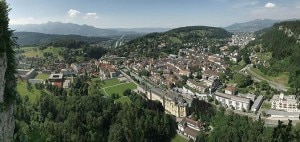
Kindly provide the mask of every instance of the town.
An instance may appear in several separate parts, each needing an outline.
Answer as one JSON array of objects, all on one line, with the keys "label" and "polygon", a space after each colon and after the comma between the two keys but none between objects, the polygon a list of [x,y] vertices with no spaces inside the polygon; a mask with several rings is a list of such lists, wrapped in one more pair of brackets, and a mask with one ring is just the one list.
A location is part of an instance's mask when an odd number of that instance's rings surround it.
[{"label": "town", "polygon": [[[252,40],[254,39],[252,34],[239,33],[228,40],[228,42],[220,48],[222,52],[214,54],[209,51],[209,48],[202,47],[186,48],[180,49],[177,54],[171,54],[165,57],[154,58],[148,57],[120,57],[116,55],[108,54],[98,60],[94,59],[86,61],[69,64],[54,58],[59,55],[54,55],[44,52],[44,57],[52,62],[45,63],[45,59],[38,57],[26,57],[20,54],[19,58],[19,68],[16,75],[19,80],[26,81],[28,89],[28,84],[32,85],[43,84],[46,86],[49,84],[69,91],[63,91],[67,96],[75,78],[86,75],[92,77],[93,82],[101,81],[104,82],[116,82],[98,90],[101,93],[116,97],[117,101],[128,102],[128,97],[121,95],[126,89],[130,89],[145,98],[160,102],[164,108],[165,113],[172,115],[178,123],[178,133],[195,140],[199,131],[205,131],[204,122],[197,120],[193,120],[188,109],[194,99],[201,100],[219,107],[223,107],[229,111],[233,111],[238,114],[248,116],[254,119],[264,119],[267,125],[276,125],[278,119],[283,121],[292,120],[299,121],[300,111],[295,95],[286,96],[281,90],[272,92],[272,98],[266,98],[265,95],[251,91],[245,91],[240,89],[234,80],[226,81],[226,77],[230,76],[234,71],[228,72],[231,66],[235,65],[242,60],[239,50],[243,48]],[[244,69],[236,70],[237,75]],[[257,63],[256,58],[252,58],[253,63]],[[257,85],[265,81],[258,80]],[[118,90],[119,94],[110,90]],[[243,75],[248,75],[245,71]]]}]

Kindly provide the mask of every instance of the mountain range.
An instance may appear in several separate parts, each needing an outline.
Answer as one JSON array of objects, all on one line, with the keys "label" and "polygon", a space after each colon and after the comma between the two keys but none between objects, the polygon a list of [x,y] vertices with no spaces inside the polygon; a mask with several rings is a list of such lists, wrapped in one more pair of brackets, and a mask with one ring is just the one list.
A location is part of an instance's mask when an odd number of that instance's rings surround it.
[{"label": "mountain range", "polygon": [[236,23],[229,26],[225,27],[226,30],[230,32],[255,32],[263,29],[266,28],[273,26],[275,23],[280,22],[280,20],[264,19],[257,19],[255,20],[243,23]]},{"label": "mountain range", "polygon": [[113,28],[109,29],[97,28],[93,26],[85,25],[80,25],[71,23],[51,22],[46,22],[48,23],[40,24],[36,24],[16,25],[12,25],[9,27],[17,32],[32,32],[48,34],[65,35],[72,35],[91,36],[112,37],[121,36],[125,34],[145,34],[155,32],[164,32],[170,29],[166,28],[135,28],[131,29],[127,28],[117,28],[113,29]]}]

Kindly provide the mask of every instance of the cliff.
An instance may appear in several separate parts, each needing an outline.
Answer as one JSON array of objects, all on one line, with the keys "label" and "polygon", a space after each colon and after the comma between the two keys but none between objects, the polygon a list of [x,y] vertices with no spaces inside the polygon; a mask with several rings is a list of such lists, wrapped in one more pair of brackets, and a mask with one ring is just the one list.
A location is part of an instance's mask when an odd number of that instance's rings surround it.
[{"label": "cliff", "polygon": [[14,124],[13,107],[15,102],[16,96],[16,80],[14,75],[15,73],[16,62],[15,61],[15,53],[12,47],[16,46],[15,45],[15,41],[12,38],[12,32],[8,27],[9,22],[8,13],[9,9],[7,4],[5,0],[0,0],[0,142],[8,142],[13,141]]},{"label": "cliff", "polygon": [[14,124],[13,111],[13,104],[10,104],[4,107],[4,97],[5,79],[5,74],[7,67],[7,60],[5,52],[4,54],[3,52],[1,56],[0,54],[0,102],[1,106],[0,115],[0,141],[3,142],[12,141],[13,139]]}]

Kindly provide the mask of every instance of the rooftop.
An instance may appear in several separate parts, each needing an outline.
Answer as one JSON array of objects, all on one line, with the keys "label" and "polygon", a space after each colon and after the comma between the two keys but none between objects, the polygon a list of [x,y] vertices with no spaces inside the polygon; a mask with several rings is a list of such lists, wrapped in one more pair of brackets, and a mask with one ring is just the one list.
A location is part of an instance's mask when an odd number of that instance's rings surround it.
[{"label": "rooftop", "polygon": [[50,74],[49,79],[62,79],[63,78],[63,74]]},{"label": "rooftop", "polygon": [[220,97],[229,99],[233,100],[238,101],[249,103],[250,101],[250,99],[237,96],[225,94],[224,93],[216,92],[215,95]]}]

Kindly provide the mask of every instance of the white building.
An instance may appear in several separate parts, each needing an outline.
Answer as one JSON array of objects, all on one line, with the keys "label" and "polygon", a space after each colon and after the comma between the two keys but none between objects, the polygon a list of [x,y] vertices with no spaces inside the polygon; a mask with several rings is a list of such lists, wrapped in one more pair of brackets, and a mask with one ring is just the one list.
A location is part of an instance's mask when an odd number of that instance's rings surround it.
[{"label": "white building", "polygon": [[251,111],[256,112],[254,111],[258,111],[263,101],[263,96],[259,95],[261,96],[258,96],[256,100],[254,102],[251,108]]},{"label": "white building", "polygon": [[271,108],[274,109],[279,110],[283,110],[289,112],[300,112],[300,109],[298,109],[299,102],[297,102],[296,97],[295,95],[284,96],[284,94],[282,93],[279,95],[274,95],[272,99],[271,100]]},{"label": "white building", "polygon": [[215,95],[215,99],[220,102],[223,106],[236,109],[237,110],[243,110],[243,109],[247,111],[250,109],[250,99],[237,96],[226,94],[218,92],[216,92]]}]

